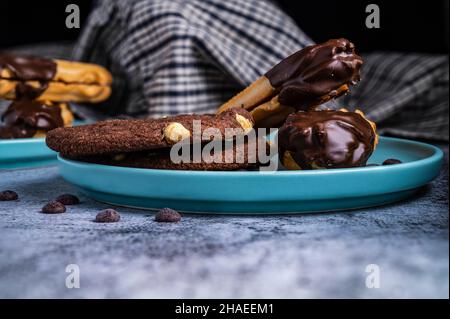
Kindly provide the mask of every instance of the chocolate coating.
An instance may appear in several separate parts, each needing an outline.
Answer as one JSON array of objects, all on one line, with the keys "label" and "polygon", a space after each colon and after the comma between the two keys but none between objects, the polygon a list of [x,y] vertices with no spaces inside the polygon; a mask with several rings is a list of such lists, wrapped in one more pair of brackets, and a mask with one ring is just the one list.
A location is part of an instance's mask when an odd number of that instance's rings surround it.
[{"label": "chocolate coating", "polygon": [[[34,99],[41,95],[46,89],[48,85],[47,83],[53,79],[57,70],[57,66],[55,62],[49,59],[23,55],[17,55],[4,53],[0,53],[0,74],[3,69],[7,69],[12,72],[13,75],[11,79],[22,82],[16,87],[16,96],[20,99]],[[41,85],[37,88],[32,87],[24,83],[26,81],[39,81]]]},{"label": "chocolate coating", "polygon": [[19,82],[16,87],[15,89],[16,95],[17,100],[32,100],[36,99],[45,92],[45,91],[48,87],[48,82],[38,82],[40,83],[39,87],[34,87],[24,82]]},{"label": "chocolate coating", "polygon": [[56,72],[57,67],[55,62],[49,59],[23,55],[16,55],[4,53],[0,53],[0,71],[3,69],[9,69],[14,75],[13,79],[21,81],[30,81],[34,80],[41,81],[48,81],[52,80]]},{"label": "chocolate coating", "polygon": [[18,101],[12,102],[1,118],[4,124],[4,125],[0,127],[0,138],[6,139],[17,138],[22,138],[33,137],[38,130],[48,131],[58,127],[64,126],[64,121],[62,117],[60,107],[56,105],[47,105],[41,102],[35,101],[22,100]]},{"label": "chocolate coating", "polygon": [[339,92],[337,91],[342,85],[355,84],[360,80],[360,69],[363,62],[361,57],[356,54],[354,44],[343,38],[330,40],[324,43],[309,46],[295,53],[282,61],[268,72],[265,75],[269,80],[271,84],[279,93],[279,100],[281,104],[294,107],[299,110],[307,110],[324,102],[324,97],[334,98],[346,92]]},{"label": "chocolate coating", "polygon": [[29,127],[23,124],[15,126],[0,126],[0,139],[7,139],[24,138],[28,138],[32,137],[36,134],[37,130],[35,128]]},{"label": "chocolate coating", "polygon": [[358,113],[328,110],[326,111],[316,111],[300,112],[290,115],[278,134],[279,152],[282,161],[286,151],[289,151],[293,159],[302,169],[325,168],[342,168],[359,167],[364,166],[374,149],[376,138],[376,134],[370,123],[362,116]]}]

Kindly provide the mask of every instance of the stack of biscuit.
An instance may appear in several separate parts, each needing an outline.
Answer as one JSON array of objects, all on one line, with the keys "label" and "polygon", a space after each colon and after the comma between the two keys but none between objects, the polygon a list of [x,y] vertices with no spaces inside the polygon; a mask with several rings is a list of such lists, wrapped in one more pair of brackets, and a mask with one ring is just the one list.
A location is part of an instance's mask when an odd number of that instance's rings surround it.
[{"label": "stack of biscuit", "polygon": [[[269,146],[264,139],[248,134],[254,126],[254,121],[250,113],[243,109],[234,108],[217,115],[198,115],[192,114],[180,115],[156,119],[121,119],[104,121],[89,125],[55,129],[48,133],[46,140],[48,146],[65,158],[105,165],[141,168],[185,170],[237,170],[254,168],[260,165],[258,148],[263,150],[265,156]],[[179,146],[178,150],[174,153],[175,146]]]},{"label": "stack of biscuit", "polygon": [[29,56],[0,53],[0,98],[12,101],[7,109],[0,117],[0,139],[7,139],[37,137],[43,137],[49,131],[58,127],[64,127],[71,126],[74,118],[69,106],[69,102],[97,103],[105,100],[110,96],[112,78],[110,73],[101,66],[91,64],[48,59]]}]

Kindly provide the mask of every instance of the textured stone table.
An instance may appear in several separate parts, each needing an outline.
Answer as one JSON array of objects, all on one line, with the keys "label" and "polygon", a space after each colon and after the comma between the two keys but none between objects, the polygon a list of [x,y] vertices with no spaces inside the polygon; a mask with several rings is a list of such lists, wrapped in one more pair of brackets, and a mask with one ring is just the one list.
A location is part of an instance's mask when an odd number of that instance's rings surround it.
[{"label": "textured stone table", "polygon": [[[449,297],[448,178],[448,163],[439,178],[426,188],[417,198],[384,207],[348,212],[286,216],[185,216],[180,224],[157,224],[150,212],[119,208],[122,218],[121,222],[114,224],[99,224],[92,222],[97,212],[108,206],[81,196],[82,204],[68,207],[68,213],[59,215],[46,215],[38,213],[45,202],[62,193],[75,193],[74,189],[60,178],[56,167],[0,172],[0,189],[12,189],[20,193],[20,201],[0,203],[0,297],[89,298],[149,297],[154,298],[249,298],[357,297],[370,298]],[[367,264],[377,264],[380,269],[380,289],[368,289],[365,284]],[[80,289],[66,289],[66,266],[70,264],[78,264],[80,271]]]}]

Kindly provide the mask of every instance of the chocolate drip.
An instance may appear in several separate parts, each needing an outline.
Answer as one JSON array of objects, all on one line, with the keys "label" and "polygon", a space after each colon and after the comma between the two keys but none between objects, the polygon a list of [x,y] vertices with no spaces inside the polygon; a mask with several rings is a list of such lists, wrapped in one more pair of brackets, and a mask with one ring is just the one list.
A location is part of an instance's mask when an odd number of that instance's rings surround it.
[{"label": "chocolate drip", "polygon": [[22,124],[23,125],[15,126],[0,126],[0,139],[6,139],[25,138],[29,138],[33,137],[36,133],[37,129],[30,127],[27,126]]},{"label": "chocolate drip", "polygon": [[344,85],[355,84],[360,80],[360,68],[363,62],[361,57],[356,54],[354,44],[345,39],[334,39],[321,44],[309,46],[295,53],[282,61],[267,73],[265,75],[269,80],[272,86],[277,89],[279,96],[279,100],[281,104],[294,107],[300,110],[305,110],[323,103],[324,97],[329,96],[334,98],[346,91],[338,93],[338,89]]},{"label": "chocolate drip", "polygon": [[280,157],[282,158],[286,150],[290,152],[294,160],[302,169],[323,168],[344,168],[364,166],[374,149],[376,135],[371,125],[364,117],[357,113],[337,111],[310,111],[306,112],[300,112],[290,115],[278,134],[279,150]]},{"label": "chocolate drip", "polygon": [[13,74],[13,79],[21,81],[51,81],[56,73],[56,69],[57,67],[55,62],[49,59],[42,58],[29,56],[8,54],[4,53],[0,53],[0,71],[3,69],[9,69]]},{"label": "chocolate drip", "polygon": [[24,82],[19,82],[16,87],[16,99],[19,100],[33,100],[39,97],[48,87],[48,82],[40,82],[39,81],[40,85],[39,87],[34,87],[29,85]]},{"label": "chocolate drip", "polygon": [[[12,74],[11,80],[15,80],[20,82],[16,88],[16,99],[34,99],[40,96],[48,87],[48,82],[54,78],[57,70],[57,66],[55,62],[49,59],[35,57],[29,56],[0,53],[0,74],[3,69],[8,69]],[[36,88],[26,84],[25,81],[38,81],[41,85]]]},{"label": "chocolate drip", "polygon": [[48,131],[55,128],[64,126],[64,121],[61,114],[61,110],[59,106],[51,105],[46,105],[40,102],[34,101],[22,100],[13,102],[4,113],[1,118],[4,123],[4,126],[0,127],[0,138],[6,139],[11,138],[20,138],[33,137],[38,130]]}]

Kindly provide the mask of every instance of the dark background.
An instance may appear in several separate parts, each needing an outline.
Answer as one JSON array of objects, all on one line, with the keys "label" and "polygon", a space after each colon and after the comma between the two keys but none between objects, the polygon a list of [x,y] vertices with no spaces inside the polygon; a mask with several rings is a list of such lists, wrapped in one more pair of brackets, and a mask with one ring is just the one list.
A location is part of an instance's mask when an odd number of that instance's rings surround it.
[{"label": "dark background", "polygon": [[[448,53],[448,0],[409,1],[377,0],[368,1],[360,0],[321,1],[317,0],[300,1],[296,0],[277,0],[281,7],[296,20],[301,28],[317,42],[325,41],[330,38],[345,37],[355,42],[360,51],[385,50],[428,52],[433,53]],[[68,41],[76,39],[80,30],[65,28],[65,21],[67,14],[64,9],[68,3],[75,3],[80,6],[82,17],[82,26],[94,1],[90,0],[52,1],[42,1],[0,0],[0,29],[2,33],[0,40],[0,48],[37,42]],[[381,10],[381,29],[366,29],[365,24],[366,15],[365,10],[368,3],[374,3],[379,5]]]}]

